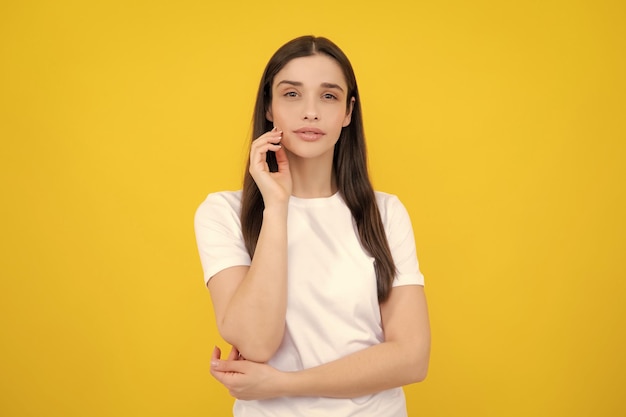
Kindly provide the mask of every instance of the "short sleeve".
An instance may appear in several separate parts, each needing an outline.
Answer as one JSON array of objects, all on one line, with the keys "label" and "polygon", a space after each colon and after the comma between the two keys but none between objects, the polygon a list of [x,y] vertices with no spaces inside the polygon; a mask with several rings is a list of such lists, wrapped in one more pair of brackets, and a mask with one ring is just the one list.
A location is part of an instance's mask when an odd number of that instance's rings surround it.
[{"label": "short sleeve", "polygon": [[411,221],[408,213],[406,209],[399,199],[395,196],[381,193],[383,197],[379,199],[379,206],[381,213],[391,251],[397,270],[397,274],[391,286],[416,285],[424,285],[424,277],[420,271],[416,251],[415,241]]},{"label": "short sleeve", "polygon": [[241,192],[225,192],[210,194],[199,206],[195,214],[195,234],[204,275],[205,284],[218,272],[229,267],[243,265],[250,265],[251,260],[244,243],[239,215],[239,211],[241,196]]}]

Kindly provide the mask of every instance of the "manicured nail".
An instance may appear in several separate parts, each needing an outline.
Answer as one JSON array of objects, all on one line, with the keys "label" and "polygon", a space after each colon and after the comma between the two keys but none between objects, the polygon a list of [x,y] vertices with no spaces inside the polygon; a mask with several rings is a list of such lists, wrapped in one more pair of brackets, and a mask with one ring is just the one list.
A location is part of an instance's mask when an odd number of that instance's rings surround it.
[{"label": "manicured nail", "polygon": [[219,363],[219,361],[211,361],[211,367],[215,368],[218,367]]}]

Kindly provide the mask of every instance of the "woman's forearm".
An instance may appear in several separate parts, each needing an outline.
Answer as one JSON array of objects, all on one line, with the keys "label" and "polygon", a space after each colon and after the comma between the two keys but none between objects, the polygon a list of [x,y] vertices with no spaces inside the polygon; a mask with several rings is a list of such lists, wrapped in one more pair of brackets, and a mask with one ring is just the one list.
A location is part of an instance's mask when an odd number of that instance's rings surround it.
[{"label": "woman's forearm", "polygon": [[426,377],[429,358],[429,340],[409,342],[387,342],[379,344],[326,364],[301,371],[283,374],[277,388],[282,396],[304,396],[346,398],[357,397],[421,381]]},{"label": "woman's forearm", "polygon": [[288,207],[285,205],[266,208],[263,215],[263,221],[256,248],[250,267],[227,305],[222,322],[218,325],[223,338],[237,348],[243,357],[259,362],[266,362],[275,353],[281,342],[284,334],[287,296],[287,215]]}]

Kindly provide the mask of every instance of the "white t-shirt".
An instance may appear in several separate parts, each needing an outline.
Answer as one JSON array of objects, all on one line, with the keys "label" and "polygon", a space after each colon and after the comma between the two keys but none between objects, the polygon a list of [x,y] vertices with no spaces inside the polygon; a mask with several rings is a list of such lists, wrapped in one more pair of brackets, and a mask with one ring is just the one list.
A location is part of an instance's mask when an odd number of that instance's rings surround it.
[{"label": "white t-shirt", "polygon": [[[328,198],[303,199],[291,196],[288,212],[288,297],[285,334],[281,345],[269,364],[282,371],[297,371],[326,363],[384,341],[373,260],[361,247],[351,213],[338,193]],[[244,244],[240,221],[241,191],[210,194],[197,210],[195,220],[196,237],[206,282],[219,271],[236,265],[250,265],[251,261]],[[360,416],[395,417],[407,416],[402,388],[397,388],[370,395],[351,399],[295,397],[256,401],[235,401],[234,417],[299,417],[331,416],[335,417]],[[419,270],[412,227],[407,211],[397,197],[386,193],[376,192],[376,198],[394,261],[398,271],[392,285],[424,285],[424,278]]]}]

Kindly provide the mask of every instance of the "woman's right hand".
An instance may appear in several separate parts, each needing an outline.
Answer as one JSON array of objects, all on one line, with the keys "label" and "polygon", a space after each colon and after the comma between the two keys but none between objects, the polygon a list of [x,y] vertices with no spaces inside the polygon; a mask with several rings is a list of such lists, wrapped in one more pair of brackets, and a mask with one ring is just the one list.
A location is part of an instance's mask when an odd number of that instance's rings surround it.
[{"label": "woman's right hand", "polygon": [[[250,154],[250,165],[249,172],[256,183],[263,197],[265,206],[267,207],[273,204],[286,204],[292,192],[292,181],[287,156],[284,150],[280,144],[282,137],[282,131],[275,128],[256,139],[252,142]],[[270,172],[269,167],[266,161],[266,156],[268,151],[275,152],[278,168],[278,172]]]}]

